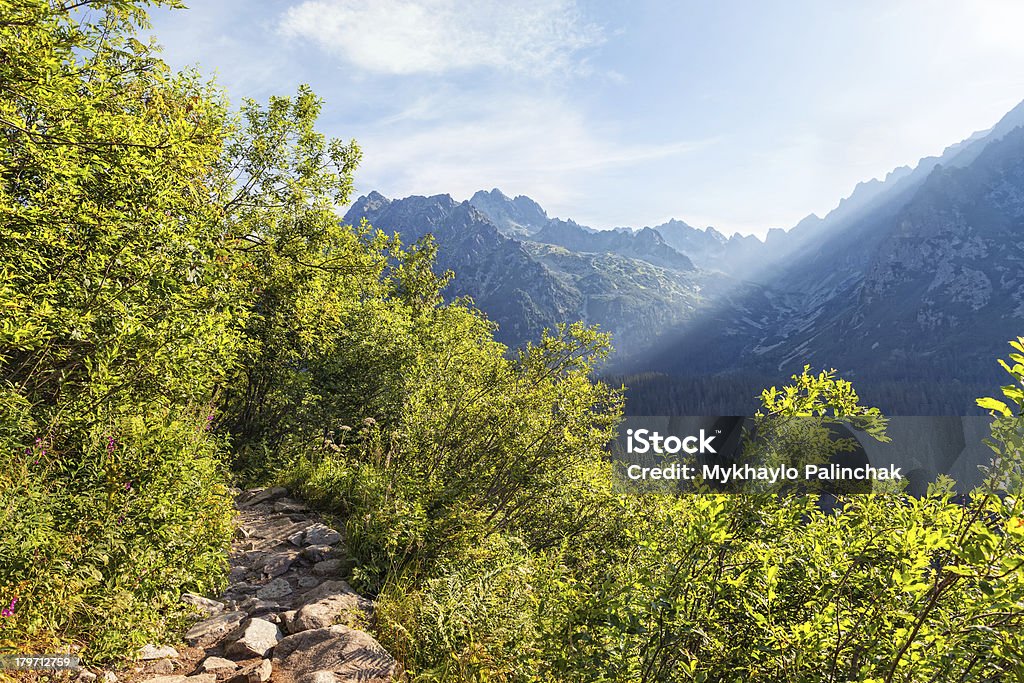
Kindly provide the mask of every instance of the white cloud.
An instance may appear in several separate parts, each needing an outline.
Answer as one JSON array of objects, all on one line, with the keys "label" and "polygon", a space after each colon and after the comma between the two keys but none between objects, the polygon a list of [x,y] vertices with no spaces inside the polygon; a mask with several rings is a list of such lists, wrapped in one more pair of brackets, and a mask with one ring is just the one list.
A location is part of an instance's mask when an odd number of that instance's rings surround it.
[{"label": "white cloud", "polygon": [[660,143],[621,142],[614,129],[597,127],[570,104],[558,98],[534,96],[518,93],[481,101],[447,95],[418,102],[399,115],[355,134],[365,155],[357,177],[360,194],[375,189],[390,195],[449,193],[458,198],[468,198],[474,191],[496,186],[512,194],[528,194],[555,215],[583,218],[578,204],[594,191],[589,185],[604,172],[639,168],[648,163],[682,157],[712,145],[716,140],[677,140]]},{"label": "white cloud", "polygon": [[573,0],[387,0],[306,0],[284,12],[279,29],[285,36],[306,40],[364,70],[388,74],[439,74],[447,71],[483,67],[541,75],[580,68],[582,62],[574,57],[579,50],[602,43],[604,35],[599,27],[585,21]]}]

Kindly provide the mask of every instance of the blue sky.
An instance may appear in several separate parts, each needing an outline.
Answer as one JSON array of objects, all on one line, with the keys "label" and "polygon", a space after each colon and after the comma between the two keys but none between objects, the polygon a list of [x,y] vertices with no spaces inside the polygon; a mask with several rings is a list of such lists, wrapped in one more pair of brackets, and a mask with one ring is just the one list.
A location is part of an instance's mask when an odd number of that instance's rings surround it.
[{"label": "blue sky", "polygon": [[856,0],[576,2],[572,0],[192,0],[190,9],[153,11],[154,33],[173,66],[196,65],[216,77],[234,99],[293,93],[300,83],[309,83],[326,102],[321,128],[331,136],[357,139],[365,154],[355,182],[360,195],[376,189],[389,196],[446,193],[465,200],[477,189],[501,188],[507,195],[529,194],[552,214],[599,228],[652,225],[674,217],[695,225],[762,235],[771,227],[789,228],[809,213],[825,214],[860,181],[880,176],[988,127],[1024,97],[1024,1]]}]

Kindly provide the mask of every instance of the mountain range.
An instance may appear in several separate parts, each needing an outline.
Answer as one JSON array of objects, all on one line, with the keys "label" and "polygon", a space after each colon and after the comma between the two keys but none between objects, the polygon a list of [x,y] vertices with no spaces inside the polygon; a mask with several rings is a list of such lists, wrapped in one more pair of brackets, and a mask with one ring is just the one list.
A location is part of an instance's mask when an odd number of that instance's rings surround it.
[{"label": "mountain range", "polygon": [[632,413],[741,414],[753,409],[758,388],[781,383],[804,365],[836,369],[859,388],[863,397],[893,414],[969,414],[977,411],[972,399],[997,388],[1001,373],[994,359],[1005,355],[1005,342],[1024,332],[1024,103],[1020,103],[992,128],[881,178],[861,183],[825,217],[809,216],[789,230],[771,229],[765,239],[693,227],[680,220],[635,229],[597,230],[549,216],[538,203],[525,196],[510,198],[495,188],[459,202],[446,195],[387,199],[375,191],[355,202],[345,216],[346,223],[366,218],[375,226],[413,241],[430,232],[439,243],[438,267],[456,273],[447,295],[470,297],[499,327],[499,339],[516,348],[560,322],[583,320],[612,332],[616,352],[605,372],[629,386],[628,407]]}]

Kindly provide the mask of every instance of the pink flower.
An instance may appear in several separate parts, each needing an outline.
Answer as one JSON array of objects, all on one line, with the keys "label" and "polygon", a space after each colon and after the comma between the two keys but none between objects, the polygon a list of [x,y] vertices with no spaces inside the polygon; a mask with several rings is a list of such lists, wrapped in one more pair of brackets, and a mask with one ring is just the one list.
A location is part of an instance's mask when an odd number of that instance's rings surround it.
[{"label": "pink flower", "polygon": [[0,616],[5,617],[9,617],[13,616],[15,606],[18,601],[18,597],[13,597],[9,605],[9,606],[0,611]]}]

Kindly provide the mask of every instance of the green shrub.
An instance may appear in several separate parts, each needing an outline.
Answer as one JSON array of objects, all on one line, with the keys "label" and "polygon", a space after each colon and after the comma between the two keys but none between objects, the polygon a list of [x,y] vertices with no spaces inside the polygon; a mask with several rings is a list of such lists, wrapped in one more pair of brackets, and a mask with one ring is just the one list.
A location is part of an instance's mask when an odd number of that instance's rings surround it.
[{"label": "green shrub", "polygon": [[232,499],[224,485],[223,442],[208,431],[206,415],[193,411],[182,414],[157,405],[86,436],[87,444],[65,444],[51,437],[39,437],[39,443],[23,449],[6,440],[0,463],[0,520],[4,533],[0,539],[0,601],[18,600],[12,616],[0,619],[0,641],[25,651],[26,644],[52,648],[76,643],[87,646],[83,654],[91,661],[107,661],[167,635],[167,618],[182,610],[178,599],[183,591],[208,592],[220,587],[226,568],[226,552],[231,533]]},{"label": "green shrub", "polygon": [[85,15],[43,0],[6,4],[0,24],[1,59],[0,136],[0,488],[0,598],[9,613],[0,618],[1,643],[21,652],[79,644],[87,661],[109,660],[159,635],[182,590],[205,590],[217,584],[225,571],[223,554],[230,531],[223,439],[209,433],[211,404],[238,347],[236,288],[228,276],[231,264],[217,201],[224,179],[210,171],[221,164],[227,121],[222,98],[190,74],[173,74],[133,33],[146,16],[130,3],[94,1]]}]

